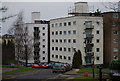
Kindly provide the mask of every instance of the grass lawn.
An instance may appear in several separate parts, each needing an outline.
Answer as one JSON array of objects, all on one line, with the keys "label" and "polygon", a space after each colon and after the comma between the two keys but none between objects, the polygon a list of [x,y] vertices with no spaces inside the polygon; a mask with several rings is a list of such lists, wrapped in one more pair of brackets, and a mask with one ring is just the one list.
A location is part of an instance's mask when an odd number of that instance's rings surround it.
[{"label": "grass lawn", "polygon": [[95,77],[95,79],[91,78],[93,77],[87,76],[89,77],[82,76],[80,77],[73,78],[75,79],[72,81],[99,81],[98,77]]},{"label": "grass lawn", "polygon": [[40,68],[38,69],[34,68],[30,68],[21,66],[16,66],[6,65],[2,65],[2,67],[7,67],[18,68],[18,69],[6,72],[2,73],[3,74],[7,74],[5,75],[10,74],[20,72],[28,71],[37,70],[42,70]]},{"label": "grass lawn", "polygon": [[[92,68],[82,68],[82,70],[81,68],[79,72],[78,70],[78,73],[85,73],[83,72],[93,73],[93,72]],[[99,73],[99,69],[97,68],[95,68],[94,71],[95,73]]]}]

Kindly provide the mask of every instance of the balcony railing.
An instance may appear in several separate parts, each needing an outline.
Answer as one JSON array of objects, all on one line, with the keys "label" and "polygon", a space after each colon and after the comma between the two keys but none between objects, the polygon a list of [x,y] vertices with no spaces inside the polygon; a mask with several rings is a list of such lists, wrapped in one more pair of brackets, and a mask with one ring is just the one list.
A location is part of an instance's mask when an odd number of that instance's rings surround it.
[{"label": "balcony railing", "polygon": [[40,39],[40,36],[34,36],[34,39]]},{"label": "balcony railing", "polygon": [[86,52],[86,56],[89,56],[90,57],[94,55],[94,52]]},{"label": "balcony railing", "polygon": [[40,33],[40,30],[36,31],[34,31],[35,34]]},{"label": "balcony railing", "polygon": [[94,29],[94,26],[92,25],[85,25],[85,29]]},{"label": "balcony railing", "polygon": [[40,50],[40,48],[34,48],[35,53],[36,52],[39,52]]},{"label": "balcony railing", "polygon": [[90,48],[88,47],[93,47],[95,45],[92,43],[89,43],[85,44],[85,47]]},{"label": "balcony railing", "polygon": [[85,34],[85,38],[93,38],[95,36],[92,34]]}]

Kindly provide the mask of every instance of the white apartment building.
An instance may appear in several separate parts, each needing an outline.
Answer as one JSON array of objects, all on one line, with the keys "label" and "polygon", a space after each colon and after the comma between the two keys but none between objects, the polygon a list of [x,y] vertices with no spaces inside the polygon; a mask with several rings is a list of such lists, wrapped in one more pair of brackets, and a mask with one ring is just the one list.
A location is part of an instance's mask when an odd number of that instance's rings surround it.
[{"label": "white apartment building", "polygon": [[[44,62],[48,62],[48,24],[44,22],[46,21],[41,21],[40,18],[40,12],[32,12],[32,23],[25,23],[25,27],[27,27],[28,34],[30,42],[29,42],[28,46],[32,48],[31,51],[32,55],[31,53],[28,59],[28,63],[35,63]],[[20,61],[25,62],[25,58],[23,56],[22,58],[21,56]]]},{"label": "white apartment building", "polygon": [[103,21],[102,17],[83,16],[82,16],[69,16],[71,17],[59,18],[50,20],[50,60],[55,62],[72,63],[74,53],[74,49],[76,49],[76,51],[80,50],[82,54],[82,59],[83,65],[89,65],[93,63],[93,56],[94,58],[94,63],[97,64],[103,64]]}]

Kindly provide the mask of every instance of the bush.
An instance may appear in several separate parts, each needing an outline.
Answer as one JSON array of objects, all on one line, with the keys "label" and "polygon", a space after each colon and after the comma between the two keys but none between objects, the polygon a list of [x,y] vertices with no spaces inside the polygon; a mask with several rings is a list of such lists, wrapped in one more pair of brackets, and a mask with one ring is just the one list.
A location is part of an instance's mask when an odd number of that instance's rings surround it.
[{"label": "bush", "polygon": [[114,60],[116,61],[112,61],[110,64],[110,69],[116,70],[120,70],[120,60]]}]

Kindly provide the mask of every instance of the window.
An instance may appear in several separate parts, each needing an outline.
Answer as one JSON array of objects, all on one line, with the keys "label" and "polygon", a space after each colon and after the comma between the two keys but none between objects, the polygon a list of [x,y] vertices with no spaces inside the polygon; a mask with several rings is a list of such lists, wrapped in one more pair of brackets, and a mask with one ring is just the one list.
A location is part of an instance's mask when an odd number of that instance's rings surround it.
[{"label": "window", "polygon": [[58,55],[56,55],[56,58],[58,58]]},{"label": "window", "polygon": [[118,35],[118,31],[113,31],[114,36],[115,35]]},{"label": "window", "polygon": [[56,39],[56,42],[58,42],[58,39]]},{"label": "window", "polygon": [[76,34],[76,30],[73,30],[73,34]]},{"label": "window", "polygon": [[59,23],[60,28],[62,25],[62,23]]},{"label": "window", "polygon": [[115,39],[113,39],[114,44],[115,43],[118,43],[119,41],[119,39],[117,38]]},{"label": "window", "polygon": [[68,39],[68,43],[71,43],[71,39]]},{"label": "window", "polygon": [[43,51],[43,54],[45,54],[45,51]]},{"label": "window", "polygon": [[72,51],[70,50],[72,49],[68,48],[68,52]]},{"label": "window", "polygon": [[96,42],[99,43],[99,39],[97,39]]},{"label": "window", "polygon": [[62,47],[61,46],[59,50],[62,51]]},{"label": "window", "polygon": [[76,25],[76,21],[73,21],[73,25]]},{"label": "window", "polygon": [[117,47],[115,48],[113,48],[113,52],[118,52],[119,50]]},{"label": "window", "polygon": [[60,54],[60,59],[62,59],[62,56]]},{"label": "window", "polygon": [[68,32],[64,31],[64,35],[68,34],[66,33]]},{"label": "window", "polygon": [[76,43],[76,39],[73,39],[73,43]]},{"label": "window", "polygon": [[97,60],[99,60],[99,57],[96,57]]},{"label": "window", "polygon": [[98,29],[96,32],[96,34],[99,34],[100,33]]},{"label": "window", "polygon": [[71,22],[68,22],[69,27],[71,24]]},{"label": "window", "polygon": [[58,47],[56,47],[57,52],[58,51]]},{"label": "window", "polygon": [[66,40],[66,39],[64,39],[64,43],[68,42]]},{"label": "window", "polygon": [[39,27],[34,27],[34,31],[39,31]]},{"label": "window", "polygon": [[64,26],[67,26],[66,22],[64,22]]},{"label": "window", "polygon": [[43,60],[45,60],[45,57],[43,57]]},{"label": "window", "polygon": [[100,50],[100,48],[96,48],[96,52],[99,52]]},{"label": "window", "polygon": [[64,59],[66,59],[66,56],[64,56]]},{"label": "window", "polygon": [[112,22],[112,26],[117,26],[118,23],[114,21]]},{"label": "window", "polygon": [[71,60],[71,57],[69,55],[68,60]]},{"label": "window", "polygon": [[66,51],[66,48],[64,46],[64,51]]},{"label": "window", "polygon": [[58,31],[56,31],[56,35],[58,35]]},{"label": "window", "polygon": [[57,25],[59,24],[55,23],[55,27],[59,26]]},{"label": "window", "polygon": [[43,39],[43,43],[45,40],[46,39]]},{"label": "window", "polygon": [[54,47],[52,47],[52,50],[54,50]]},{"label": "window", "polygon": [[45,48],[45,45],[43,45],[43,48]]},{"label": "window", "polygon": [[60,31],[59,34],[62,35],[62,31]]},{"label": "window", "polygon": [[68,34],[71,34],[71,31],[68,31]]},{"label": "window", "polygon": [[45,27],[43,27],[43,30],[45,30]]},{"label": "window", "polygon": [[52,39],[52,42],[54,42],[54,39]]},{"label": "window", "polygon": [[54,55],[52,53],[52,58],[54,58]]},{"label": "window", "polygon": [[114,56],[113,59],[114,60],[118,60],[118,56]]},{"label": "window", "polygon": [[114,13],[113,16],[113,18],[119,18],[119,17],[118,13]]},{"label": "window", "polygon": [[43,33],[43,36],[45,36],[45,33]]},{"label": "window", "polygon": [[61,42],[59,43],[62,43],[62,39],[58,40]]},{"label": "window", "polygon": [[52,35],[54,35],[54,32],[52,32]]},{"label": "window", "polygon": [[52,24],[52,27],[54,27],[54,24]]}]

